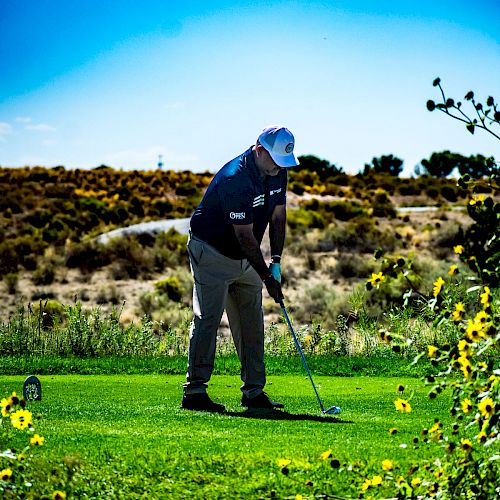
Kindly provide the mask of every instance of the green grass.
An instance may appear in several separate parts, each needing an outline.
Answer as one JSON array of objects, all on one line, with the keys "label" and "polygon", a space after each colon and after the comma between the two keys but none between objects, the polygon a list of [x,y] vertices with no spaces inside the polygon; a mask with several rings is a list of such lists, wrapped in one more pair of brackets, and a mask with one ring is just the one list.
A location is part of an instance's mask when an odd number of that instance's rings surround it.
[{"label": "green grass", "polygon": [[[346,378],[314,376],[325,405],[339,404],[344,411],[337,417],[321,415],[309,381],[304,375],[269,375],[267,390],[271,396],[285,403],[287,412],[246,411],[239,406],[241,394],[239,376],[215,375],[209,389],[212,397],[226,405],[228,413],[221,415],[184,411],[179,408],[184,377],[180,375],[42,375],[43,401],[29,403],[29,410],[44,416],[36,425],[36,430],[47,439],[36,460],[35,488],[45,495],[56,489],[67,489],[64,471],[79,464],[80,472],[73,477],[73,495],[112,498],[230,498],[269,498],[273,490],[279,498],[314,492],[346,493],[349,487],[341,482],[339,472],[320,459],[320,454],[330,448],[341,463],[360,459],[373,462],[375,470],[386,457],[397,460],[405,470],[425,453],[424,449],[413,450],[412,439],[425,426],[430,426],[437,417],[448,423],[448,397],[429,400],[424,384],[416,378],[354,377]],[[396,412],[393,403],[399,382],[416,391],[411,403],[414,409],[413,413],[402,415]],[[0,394],[7,394],[14,390],[21,394],[23,376],[0,376]],[[281,458],[290,458],[289,474],[285,476],[276,462]],[[398,428],[398,434],[390,435],[387,430],[392,427]],[[314,487],[304,485],[307,479],[313,481]],[[407,443],[408,449],[398,446]]]}]

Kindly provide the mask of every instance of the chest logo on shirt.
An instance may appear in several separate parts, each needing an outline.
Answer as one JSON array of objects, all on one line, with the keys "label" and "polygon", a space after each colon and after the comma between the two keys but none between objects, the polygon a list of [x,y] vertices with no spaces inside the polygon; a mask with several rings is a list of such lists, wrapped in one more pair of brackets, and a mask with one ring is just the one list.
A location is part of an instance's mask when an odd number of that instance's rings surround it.
[{"label": "chest logo on shirt", "polygon": [[282,188],[278,188],[280,189],[272,190],[270,192],[271,197],[272,195],[280,193],[282,190]]},{"label": "chest logo on shirt", "polygon": [[234,220],[235,219],[242,220],[240,219],[245,219],[246,214],[244,213],[246,212],[241,212],[237,213],[233,212],[230,212],[229,217]]},{"label": "chest logo on shirt", "polygon": [[256,196],[253,201],[253,208],[263,205],[264,205],[265,198],[265,194],[261,194],[263,195]]}]

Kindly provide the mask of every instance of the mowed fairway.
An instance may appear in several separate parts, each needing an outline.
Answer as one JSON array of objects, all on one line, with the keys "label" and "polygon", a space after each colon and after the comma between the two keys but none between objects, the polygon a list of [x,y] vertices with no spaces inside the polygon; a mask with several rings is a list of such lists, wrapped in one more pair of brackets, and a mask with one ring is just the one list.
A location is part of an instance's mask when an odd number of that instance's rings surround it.
[{"label": "mowed fairway", "polygon": [[[448,419],[449,398],[445,395],[433,401],[427,397],[428,388],[418,379],[365,377],[340,378],[314,377],[326,406],[339,405],[343,411],[338,417],[322,415],[308,379],[299,375],[269,377],[267,391],[275,399],[286,404],[285,411],[249,411],[240,407],[240,382],[237,376],[214,376],[209,390],[212,397],[226,405],[228,412],[222,415],[186,411],[179,408],[182,392],[183,376],[139,375],[87,376],[42,376],[43,401],[29,404],[29,410],[43,415],[42,421],[36,423],[36,431],[47,439],[39,453],[41,470],[62,462],[64,457],[74,457],[82,467],[81,474],[74,479],[73,494],[135,499],[143,494],[152,498],[248,498],[269,497],[273,489],[280,498],[300,493],[307,496],[312,491],[304,482],[310,478],[320,490],[322,484],[335,483],[335,471],[319,455],[332,448],[332,457],[342,461],[365,460],[377,464],[388,458],[395,460],[405,469],[412,465],[417,453],[425,456],[425,448],[414,451],[411,439],[439,418],[446,423]],[[398,397],[396,386],[401,383],[416,391],[411,403],[413,412],[399,415],[392,402]],[[21,394],[23,377],[1,376],[0,381],[3,396],[14,390]],[[277,461],[283,458],[291,460],[288,476],[283,475]],[[327,486],[337,492],[342,490],[342,485]],[[397,434],[389,435],[388,428],[398,428]]]}]

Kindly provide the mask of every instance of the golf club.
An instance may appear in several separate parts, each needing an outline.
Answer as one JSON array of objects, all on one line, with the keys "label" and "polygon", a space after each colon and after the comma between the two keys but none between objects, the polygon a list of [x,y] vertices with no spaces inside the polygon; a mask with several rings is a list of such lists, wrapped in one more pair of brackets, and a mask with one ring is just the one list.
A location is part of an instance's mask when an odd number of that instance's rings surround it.
[{"label": "golf club", "polygon": [[314,390],[316,396],[323,414],[339,414],[341,411],[340,407],[336,406],[332,406],[326,410],[315,385],[304,355],[299,342],[292,325],[287,311],[283,301],[279,302],[289,328],[292,334],[295,344],[300,355],[305,368]]}]

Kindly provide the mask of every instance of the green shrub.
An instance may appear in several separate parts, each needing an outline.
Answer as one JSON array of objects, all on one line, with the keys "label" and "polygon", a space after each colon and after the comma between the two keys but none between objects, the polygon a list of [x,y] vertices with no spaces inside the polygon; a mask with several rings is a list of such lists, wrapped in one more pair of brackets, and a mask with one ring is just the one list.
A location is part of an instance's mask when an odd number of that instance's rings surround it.
[{"label": "green shrub", "polygon": [[456,202],[458,198],[457,197],[457,189],[453,187],[449,186],[443,186],[441,189],[441,196],[447,200],[452,202]]},{"label": "green shrub", "polygon": [[61,324],[65,317],[64,305],[57,300],[49,299],[47,300],[40,300],[31,306],[31,310],[38,322],[40,322],[44,327],[48,328],[52,327],[56,324]]},{"label": "green shrub", "polygon": [[6,240],[0,243],[0,278],[2,278],[7,274],[16,273],[18,269],[19,259],[12,242],[8,240]]},{"label": "green shrub", "polygon": [[16,293],[19,278],[17,273],[9,273],[4,276],[4,280],[6,284],[8,293],[12,295]]},{"label": "green shrub", "polygon": [[154,285],[157,293],[167,295],[169,299],[175,302],[180,302],[182,299],[184,291],[181,285],[180,279],[176,276],[172,276],[157,282]]}]

